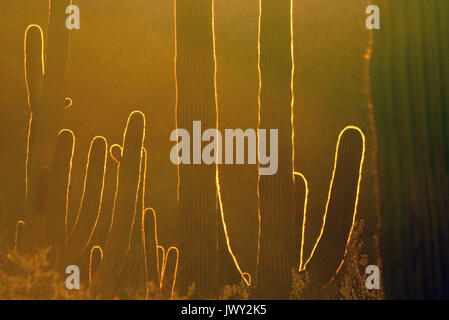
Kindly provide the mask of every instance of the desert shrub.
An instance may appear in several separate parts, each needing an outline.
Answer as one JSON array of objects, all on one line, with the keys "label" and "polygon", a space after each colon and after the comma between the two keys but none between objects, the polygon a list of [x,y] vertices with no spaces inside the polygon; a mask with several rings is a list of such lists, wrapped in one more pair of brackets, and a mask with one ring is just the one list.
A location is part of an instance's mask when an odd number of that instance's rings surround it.
[{"label": "desert shrub", "polygon": [[65,284],[65,278],[61,276],[61,273],[53,269],[48,261],[49,249],[44,249],[35,254],[19,254],[14,251],[0,253],[0,300],[37,300],[48,299],[55,300],[78,299],[93,299],[86,289],[74,290],[67,290]]},{"label": "desert shrub", "polygon": [[237,286],[236,284],[230,285],[225,285],[223,288],[221,293],[219,297],[219,300],[249,300],[251,288],[247,286],[245,282],[242,279],[241,281]]},{"label": "desert shrub", "polygon": [[378,300],[383,299],[383,293],[382,289],[378,290],[375,289],[371,290],[367,289],[365,284],[366,278],[365,270],[368,264],[369,259],[367,254],[363,254],[363,241],[360,241],[365,221],[361,220],[355,224],[351,240],[348,246],[348,250],[341,274],[340,289],[341,299],[346,300]]}]

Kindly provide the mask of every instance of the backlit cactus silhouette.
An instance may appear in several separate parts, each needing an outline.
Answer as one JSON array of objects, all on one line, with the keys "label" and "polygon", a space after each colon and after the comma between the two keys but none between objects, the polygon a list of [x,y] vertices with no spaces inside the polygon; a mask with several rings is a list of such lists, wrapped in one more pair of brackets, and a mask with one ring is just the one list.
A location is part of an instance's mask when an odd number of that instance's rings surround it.
[{"label": "backlit cactus silhouette", "polygon": [[156,286],[160,286],[161,281],[160,278],[161,271],[160,264],[160,260],[164,261],[164,254],[160,258],[159,255],[157,233],[157,223],[156,214],[154,209],[150,208],[145,210],[142,219],[142,239],[144,254],[145,269],[146,293],[146,299],[150,299],[150,284],[152,283]]},{"label": "backlit cactus silhouette", "polygon": [[374,31],[371,71],[372,99],[378,146],[377,150],[380,199],[380,238],[383,279],[386,297],[390,299],[449,299],[449,211],[448,207],[449,193],[448,157],[449,151],[449,90],[449,2],[444,0],[420,1],[399,0],[395,1],[381,0],[376,2],[382,12],[381,31]]},{"label": "backlit cactus silhouette", "polygon": [[96,270],[98,266],[101,262],[103,258],[103,252],[100,246],[93,246],[91,249],[89,257],[89,286],[92,286],[93,275],[94,275]]},{"label": "backlit cactus silhouette", "polygon": [[102,201],[105,178],[107,151],[107,143],[104,137],[98,136],[92,140],[89,151],[82,196],[76,222],[72,230],[67,233],[67,241],[65,249],[65,256],[74,259],[78,258],[86,249],[90,241],[98,221],[100,213]]},{"label": "backlit cactus silhouette", "polygon": [[[66,225],[66,221],[68,197],[68,191],[70,183],[72,162],[75,144],[75,138],[72,131],[68,130],[61,130],[58,135],[56,144],[55,155],[52,168],[51,168],[49,185],[46,187],[40,187],[39,190],[45,192],[48,190],[48,200],[43,205],[42,212],[36,211],[39,215],[43,214],[47,216],[47,235],[50,246],[54,246],[59,251],[65,245],[67,232]],[[35,228],[38,232],[42,228]],[[46,245],[42,241],[40,245]]]},{"label": "backlit cactus silhouette", "polygon": [[339,135],[336,149],[334,167],[332,174],[327,202],[325,208],[321,230],[309,257],[305,258],[303,253],[304,242],[310,240],[305,238],[305,233],[307,214],[307,200],[309,189],[306,178],[301,173],[295,173],[295,182],[298,194],[298,216],[302,223],[300,255],[299,259],[300,271],[306,270],[309,274],[310,279],[309,288],[315,289],[324,287],[330,283],[338,272],[343,263],[347,248],[347,244],[350,240],[356,216],[360,184],[362,177],[362,171],[365,153],[365,138],[363,133],[358,127],[348,126]]},{"label": "backlit cactus silhouette", "polygon": [[363,133],[357,127],[349,127],[342,131],[338,139],[334,171],[332,177],[328,200],[326,204],[321,231],[310,255],[307,260],[303,255],[304,238],[306,222],[308,188],[306,178],[298,173],[293,174],[294,145],[293,140],[293,76],[294,72],[292,4],[292,0],[261,0],[259,22],[259,59],[260,81],[259,106],[259,129],[279,129],[279,170],[274,176],[259,176],[259,237],[257,279],[254,298],[287,298],[290,292],[291,274],[293,266],[301,271],[306,269],[311,276],[310,288],[320,288],[327,285],[335,276],[342,264],[355,219],[365,146]]},{"label": "backlit cactus silhouette", "polygon": [[[221,202],[219,186],[218,170],[217,166],[203,164],[187,165],[179,164],[178,169],[178,193],[180,232],[180,265],[179,270],[180,289],[183,294],[195,282],[195,290],[194,294],[198,297],[214,297],[218,294],[220,278],[228,278],[227,281],[234,281],[243,277],[246,280],[232,252],[227,234]],[[217,102],[216,95],[216,68],[215,45],[214,16],[214,0],[175,0],[175,35],[176,119],[176,127],[185,129],[189,132],[193,132],[193,121],[200,120],[203,128],[216,128],[218,124]]]},{"label": "backlit cactus silhouette", "polygon": [[[217,120],[215,89],[215,64],[213,26],[213,0],[175,0],[176,56],[176,87],[177,91],[176,116],[176,126],[193,132],[193,120],[200,120],[203,128],[215,128]],[[216,179],[216,167],[202,164],[196,165],[182,165],[178,165],[178,191],[180,230],[180,280],[181,290],[185,291],[192,283],[196,283],[196,295],[207,297],[216,295],[218,288],[218,258],[217,245],[218,223]]]},{"label": "backlit cactus silhouette", "polygon": [[127,256],[131,238],[137,205],[139,185],[141,177],[141,165],[145,132],[145,118],[143,113],[134,111],[129,117],[123,138],[122,151],[122,156],[118,166],[117,185],[114,202],[111,225],[108,234],[107,240],[103,250],[104,254],[102,262],[98,268],[93,280],[93,289],[94,293],[100,293],[106,297],[112,297],[113,293]]},{"label": "backlit cactus silhouette", "polygon": [[259,112],[259,129],[278,129],[278,172],[271,176],[259,176],[258,186],[259,196],[259,236],[256,289],[255,297],[289,298],[291,279],[291,269],[295,262],[295,245],[300,239],[295,239],[294,208],[293,130],[292,126],[293,118],[293,73],[294,69],[292,45],[292,0],[260,0],[259,31],[259,69],[260,73]]},{"label": "backlit cactus silhouette", "polygon": [[178,271],[179,255],[179,250],[175,247],[170,247],[167,251],[161,272],[161,291],[163,295],[171,299],[173,296],[175,288],[177,275]]},{"label": "backlit cactus silhouette", "polygon": [[[141,296],[146,295],[147,286],[146,285],[145,256],[145,252],[143,244],[144,239],[142,233],[143,231],[142,226],[145,209],[145,190],[147,167],[147,152],[145,148],[142,148],[141,177],[139,182],[138,195],[136,206],[136,213],[131,236],[128,258],[127,265],[126,263],[128,287],[134,287],[135,294]],[[134,284],[141,284],[140,288]]]},{"label": "backlit cactus silhouette", "polygon": [[25,59],[26,81],[28,90],[28,101],[31,113],[28,137],[26,168],[26,191],[27,203],[26,218],[28,227],[34,228],[35,220],[35,215],[32,209],[34,205],[38,178],[42,167],[51,167],[58,134],[62,121],[65,103],[65,81],[68,51],[68,31],[65,25],[65,9],[71,2],[70,0],[56,1],[49,0],[50,12],[45,55],[43,49],[43,33],[39,26],[33,25],[27,29],[25,43]]}]

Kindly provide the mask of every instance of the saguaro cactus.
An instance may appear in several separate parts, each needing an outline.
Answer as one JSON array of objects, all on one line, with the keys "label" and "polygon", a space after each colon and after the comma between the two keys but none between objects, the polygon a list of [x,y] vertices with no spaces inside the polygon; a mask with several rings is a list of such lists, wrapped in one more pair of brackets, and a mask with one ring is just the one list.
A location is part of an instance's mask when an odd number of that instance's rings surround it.
[{"label": "saguaro cactus", "polygon": [[[127,279],[129,287],[134,287],[134,295],[145,296],[147,287],[146,284],[145,257],[143,230],[143,223],[145,208],[145,189],[147,165],[147,152],[145,148],[142,149],[141,174],[139,185],[135,219],[132,232],[127,264]],[[132,291],[127,294],[133,293]]]},{"label": "saguaro cactus", "polygon": [[[177,127],[186,129],[193,135],[193,120],[200,120],[203,128],[215,128],[217,116],[215,94],[215,64],[213,36],[213,0],[175,0],[176,30],[176,57],[177,99],[176,112]],[[186,290],[192,283],[196,283],[196,294],[203,296],[214,296],[218,288],[218,263],[217,240],[218,224],[216,178],[216,167],[202,164],[188,165],[180,164],[178,168],[179,172],[178,183],[180,226],[180,277],[181,290]]]},{"label": "saguaro cactus", "polygon": [[277,173],[271,176],[260,176],[258,185],[259,191],[259,241],[256,292],[257,297],[287,298],[290,292],[291,278],[291,270],[295,262],[295,245],[299,240],[294,238],[295,230],[294,219],[295,213],[294,199],[292,113],[293,98],[292,91],[292,80],[293,66],[291,20],[292,0],[260,0],[259,41],[260,95],[259,118],[259,128],[268,130],[273,129],[278,129],[278,141],[270,141],[270,143],[278,143],[279,155]]},{"label": "saguaro cactus", "polygon": [[[49,0],[50,15],[49,19],[46,50],[46,61],[44,69],[43,64],[44,55],[39,48],[40,41],[38,32],[36,28],[29,29],[27,33],[26,48],[31,50],[26,52],[26,64],[29,99],[32,114],[29,131],[27,158],[27,224],[33,228],[35,215],[30,211],[34,204],[34,200],[37,187],[37,182],[40,170],[44,167],[51,167],[58,134],[62,120],[65,97],[65,81],[68,51],[68,31],[65,25],[65,10],[72,0]],[[41,67],[44,74],[43,79],[40,78]],[[37,96],[41,90],[40,97]]]},{"label": "saguaro cactus", "polygon": [[[64,129],[60,132],[57,139],[55,156],[53,162],[50,175],[50,181],[48,187],[49,198],[48,205],[44,206],[43,210],[47,216],[47,237],[50,245],[55,247],[59,252],[65,244],[66,240],[66,225],[67,203],[71,174],[72,164],[72,160],[75,144],[75,138],[72,131]],[[41,187],[40,190],[46,192],[45,187]]]},{"label": "saguaro cactus", "polygon": [[392,299],[449,298],[449,180],[449,90],[449,2],[444,0],[415,1],[399,0],[378,0],[381,13],[381,29],[374,32],[371,72],[373,110],[378,142],[378,167],[380,194],[381,227],[380,240],[382,260],[382,272],[386,297]]},{"label": "saguaro cactus", "polygon": [[75,225],[73,230],[68,230],[67,237],[67,242],[65,248],[65,253],[66,259],[70,257],[74,262],[85,250],[89,243],[99,218],[103,196],[104,181],[105,177],[107,153],[107,143],[104,137],[98,136],[92,140],[88,155],[82,196]]},{"label": "saguaro cactus", "polygon": [[156,214],[153,209],[150,208],[145,210],[142,219],[142,243],[143,243],[146,281],[147,289],[146,295],[146,299],[150,299],[150,284],[153,283],[156,287],[160,285],[160,265],[159,261],[164,259],[164,257],[159,257],[158,246],[157,231]]},{"label": "saguaro cactus", "polygon": [[339,135],[336,148],[334,167],[330,184],[328,198],[326,203],[321,231],[309,257],[303,257],[303,251],[304,241],[310,240],[303,237],[306,225],[308,188],[307,181],[303,175],[296,174],[296,185],[299,199],[304,199],[303,203],[298,203],[298,214],[301,218],[302,224],[300,258],[300,270],[307,270],[310,278],[309,288],[318,289],[326,286],[334,277],[339,270],[344,260],[348,242],[351,236],[355,220],[365,152],[365,138],[360,128],[348,126]]},{"label": "saguaro cactus", "polygon": [[101,293],[105,297],[111,297],[113,294],[126,259],[130,242],[134,221],[137,204],[139,184],[141,176],[141,169],[142,151],[145,134],[145,120],[144,115],[140,112],[135,111],[129,116],[123,139],[122,150],[122,155],[118,167],[118,177],[111,224],[104,250],[104,255],[93,280],[93,290],[95,294]]}]

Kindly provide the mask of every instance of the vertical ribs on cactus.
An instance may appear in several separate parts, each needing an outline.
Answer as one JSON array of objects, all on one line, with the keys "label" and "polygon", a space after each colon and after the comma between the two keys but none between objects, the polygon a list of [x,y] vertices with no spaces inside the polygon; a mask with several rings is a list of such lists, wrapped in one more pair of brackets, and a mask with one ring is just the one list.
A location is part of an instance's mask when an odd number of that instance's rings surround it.
[{"label": "vertical ribs on cactus", "polygon": [[[215,128],[217,116],[215,93],[215,62],[213,36],[212,13],[212,0],[175,0],[175,40],[176,56],[175,60],[176,76],[176,128],[186,128],[191,133],[193,120],[200,120],[206,127]],[[197,294],[204,296],[214,296],[218,286],[218,262],[217,243],[218,219],[216,207],[215,166],[198,165],[194,166],[179,164],[178,169],[178,199],[180,223],[181,274],[180,279],[181,291],[185,292],[192,283],[196,284]]]},{"label": "vertical ribs on cactus", "polygon": [[277,174],[270,176],[263,176],[259,174],[258,187],[259,202],[258,213],[259,223],[257,272],[255,297],[287,298],[290,294],[291,270],[294,264],[295,249],[294,228],[294,200],[293,157],[294,153],[293,138],[293,114],[292,110],[294,102],[293,89],[294,62],[293,55],[293,31],[292,10],[293,2],[289,0],[259,0],[259,26],[258,57],[259,79],[259,118],[258,129],[279,129],[279,135],[279,168]]},{"label": "vertical ribs on cactus", "polygon": [[365,136],[359,128],[353,126],[349,126],[340,132],[337,143],[333,170],[321,228],[310,255],[306,260],[304,256],[304,242],[313,239],[306,239],[305,232],[307,224],[307,202],[309,191],[306,178],[301,173],[295,173],[295,182],[297,189],[298,217],[303,213],[301,228],[301,242],[299,262],[299,271],[307,271],[310,277],[309,287],[314,288],[322,288],[328,285],[339,271],[343,263],[351,236],[356,216],[359,192],[365,153]]},{"label": "vertical ribs on cactus", "polygon": [[[175,59],[176,105],[175,114],[176,128],[184,128],[191,133],[193,121],[199,120],[208,128],[218,127],[217,99],[216,90],[216,69],[214,15],[214,0],[175,0]],[[192,166],[180,164],[178,168],[178,188],[177,192],[180,221],[180,289],[183,295],[194,282],[196,288],[195,295],[202,297],[213,297],[218,294],[219,276],[218,236],[221,231],[221,221],[217,207],[217,166],[200,165]]]},{"label": "vertical ribs on cactus", "polygon": [[380,243],[383,281],[387,299],[449,299],[449,293],[449,212],[448,208],[449,192],[448,156],[449,152],[449,97],[448,93],[449,83],[449,1],[431,1],[379,0],[378,4],[382,13],[382,28],[389,32],[374,32],[370,74],[373,111],[377,140],[377,166],[379,177],[380,221]]}]

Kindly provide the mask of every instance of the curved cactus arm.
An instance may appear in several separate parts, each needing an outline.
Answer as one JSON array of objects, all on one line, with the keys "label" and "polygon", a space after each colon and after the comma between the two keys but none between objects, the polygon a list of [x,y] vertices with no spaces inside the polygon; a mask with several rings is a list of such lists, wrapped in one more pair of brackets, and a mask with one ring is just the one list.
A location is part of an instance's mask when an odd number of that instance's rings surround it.
[{"label": "curved cactus arm", "polygon": [[94,275],[98,266],[101,262],[103,258],[103,252],[100,246],[93,246],[90,251],[89,258],[89,287],[91,287],[93,278]]},{"label": "curved cactus arm", "polygon": [[[155,210],[151,208],[146,209],[142,218],[142,238],[144,253],[145,270],[146,278],[147,290],[146,299],[149,299],[149,294],[150,282],[156,285],[161,283],[160,279],[161,267],[160,269],[159,255],[157,233],[157,222]],[[162,261],[164,258],[162,256]]]},{"label": "curved cactus arm", "polygon": [[[165,248],[161,245],[158,244],[157,246],[158,256],[158,261],[159,275],[159,279],[161,279],[161,275],[165,261],[165,256],[166,258],[165,252]],[[161,282],[159,280],[159,287],[161,286]]]},{"label": "curved cactus arm", "polygon": [[134,288],[140,292],[133,293],[140,296],[146,292],[146,279],[145,258],[145,254],[143,242],[143,231],[142,226],[145,204],[147,161],[147,152],[145,148],[142,148],[141,174],[140,178],[135,217],[130,243],[128,258],[128,275],[127,279],[129,286]]},{"label": "curved cactus arm", "polygon": [[27,149],[25,167],[25,199],[28,199],[28,191],[29,185],[28,177],[29,165],[31,157],[30,151],[34,134],[35,122],[33,122],[33,114],[38,112],[37,110],[41,94],[45,67],[44,64],[44,55],[43,32],[41,26],[32,24],[28,26],[25,32],[24,49],[24,59],[25,81],[27,92],[27,100],[30,112],[27,139]]},{"label": "curved cactus arm", "polygon": [[88,154],[84,181],[84,185],[77,219],[74,227],[68,238],[65,248],[65,261],[69,259],[73,261],[77,259],[87,247],[97,224],[101,208],[103,193],[106,168],[107,150],[107,143],[105,137],[97,136],[91,142]]},{"label": "curved cactus arm", "polygon": [[[43,78],[41,94],[37,108],[32,107],[32,124],[30,125],[28,159],[27,168],[28,166],[27,209],[27,223],[32,225],[34,217],[32,210],[38,175],[41,167],[52,167],[52,163],[55,151],[58,133],[61,127],[64,109],[65,89],[69,36],[65,23],[66,17],[65,10],[72,0],[50,0],[49,15],[50,13],[47,36],[47,43],[45,47],[45,54],[46,58],[45,67],[45,74]],[[39,66],[42,63],[38,61]]]},{"label": "curved cactus arm", "polygon": [[27,27],[25,32],[24,49],[24,59],[25,81],[27,92],[27,100],[31,113],[38,112],[37,107],[41,93],[45,67],[44,60],[43,29],[38,25],[32,24]]},{"label": "curved cactus arm", "polygon": [[295,226],[297,226],[295,230],[296,232],[295,236],[296,246],[295,250],[300,255],[297,258],[298,264],[294,267],[299,271],[303,271],[304,253],[304,242],[306,221],[306,217],[308,198],[309,191],[308,186],[307,180],[303,174],[295,171],[295,185],[296,207]]},{"label": "curved cactus arm", "polygon": [[303,269],[307,270],[311,277],[311,287],[325,287],[332,281],[342,265],[353,228],[357,211],[357,206],[365,152],[365,138],[363,132],[358,128],[353,126],[349,126],[340,132],[336,149],[334,167],[330,184],[329,192],[324,214],[322,227],[319,235],[313,248],[310,257],[304,262]]},{"label": "curved cactus arm", "polygon": [[111,158],[116,162],[120,162],[122,155],[122,148],[121,146],[117,144],[114,144],[110,146],[109,150]]},{"label": "curved cactus arm", "polygon": [[176,280],[177,276],[179,259],[179,250],[175,247],[170,247],[167,251],[166,256],[164,260],[164,263],[161,274],[161,292],[170,299],[174,298],[173,297],[176,284]]},{"label": "curved cactus arm", "polygon": [[220,253],[219,257],[220,259],[220,266],[219,264],[220,275],[223,279],[222,280],[227,284],[231,282],[239,283],[243,279],[246,285],[249,286],[251,285],[251,276],[248,272],[243,272],[234,253],[232,249],[225,219],[223,206],[220,188],[219,177],[217,173],[216,177],[216,181],[218,200],[219,207],[218,209],[221,220],[219,234],[219,249],[225,251]]},{"label": "curved cactus arm", "polygon": [[93,291],[95,294],[99,293],[105,297],[112,297],[119,278],[128,252],[136,209],[139,184],[141,173],[141,168],[142,150],[145,133],[145,119],[144,114],[138,111],[134,111],[129,116],[123,139],[123,153],[122,158],[118,166],[117,184],[112,215],[111,223],[104,251],[104,257],[93,280]]},{"label": "curved cactus arm", "polygon": [[18,220],[15,227],[14,246],[14,251],[17,253],[22,253],[23,249],[23,238],[21,235],[22,232],[25,225],[25,222],[22,220]]},{"label": "curved cactus arm", "polygon": [[51,170],[49,186],[49,199],[48,206],[44,209],[47,213],[47,234],[49,245],[60,250],[66,241],[66,217],[68,209],[68,203],[69,189],[71,177],[72,160],[75,146],[75,138],[72,130],[64,129],[59,132],[55,152],[55,156],[53,162],[53,166]]}]

